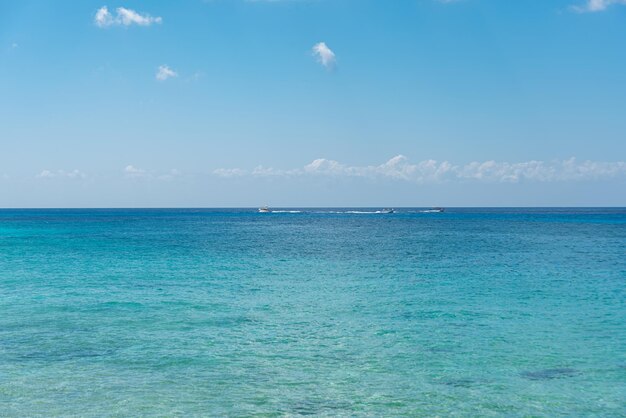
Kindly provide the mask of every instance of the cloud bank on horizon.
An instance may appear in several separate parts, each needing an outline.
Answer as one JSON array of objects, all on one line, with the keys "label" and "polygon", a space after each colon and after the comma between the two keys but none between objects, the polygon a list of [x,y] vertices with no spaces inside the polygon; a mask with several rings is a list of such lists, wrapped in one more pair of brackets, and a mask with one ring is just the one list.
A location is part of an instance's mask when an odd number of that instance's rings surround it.
[{"label": "cloud bank on horizon", "polygon": [[510,182],[530,181],[547,182],[596,180],[626,176],[626,162],[607,162],[585,161],[579,162],[574,158],[558,161],[531,161],[515,163],[490,161],[478,162],[456,165],[446,161],[426,160],[413,164],[404,155],[397,155],[383,164],[366,166],[352,166],[324,158],[317,159],[302,168],[288,169],[276,169],[259,166],[251,170],[237,168],[229,169],[221,168],[213,171],[214,175],[224,178],[230,178],[246,176],[262,177],[267,176],[300,176],[311,175],[345,177],[382,178],[420,183],[455,181]]},{"label": "cloud bank on horizon", "polygon": [[[234,168],[218,168],[211,171],[210,175],[224,179],[231,179],[247,177],[256,178],[272,177],[279,178],[318,177],[377,179],[411,182],[418,184],[472,181],[488,183],[516,183],[524,181],[539,182],[594,181],[626,177],[626,162],[622,161],[609,162],[588,160],[580,161],[573,157],[566,160],[513,162],[493,161],[475,161],[464,164],[454,164],[448,161],[424,160],[413,164],[405,155],[398,155],[381,164],[361,166],[348,165],[331,159],[319,158],[302,167],[287,169],[259,166],[252,169]],[[130,179],[165,179],[170,180],[183,174],[179,169],[171,169],[164,172],[144,169],[129,164],[121,171],[124,177]],[[76,169],[67,171],[62,169],[56,170],[44,169],[35,177],[41,179],[77,179],[96,178]],[[203,175],[197,173],[190,176]]]}]

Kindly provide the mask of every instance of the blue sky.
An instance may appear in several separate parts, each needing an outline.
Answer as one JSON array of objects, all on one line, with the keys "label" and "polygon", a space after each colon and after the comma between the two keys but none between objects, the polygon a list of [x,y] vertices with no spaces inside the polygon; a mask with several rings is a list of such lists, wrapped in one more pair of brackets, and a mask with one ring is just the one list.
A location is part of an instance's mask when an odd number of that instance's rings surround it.
[{"label": "blue sky", "polygon": [[393,206],[626,205],[626,51],[626,0],[505,1],[501,0],[316,0],[62,1],[2,0],[0,10],[0,207],[235,206]]}]

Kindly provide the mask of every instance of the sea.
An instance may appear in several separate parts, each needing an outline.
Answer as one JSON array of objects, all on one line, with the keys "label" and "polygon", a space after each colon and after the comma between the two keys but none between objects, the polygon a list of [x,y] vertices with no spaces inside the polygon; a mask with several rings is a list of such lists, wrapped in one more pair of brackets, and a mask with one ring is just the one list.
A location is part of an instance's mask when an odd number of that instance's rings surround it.
[{"label": "sea", "polygon": [[426,208],[401,208],[390,214],[380,213],[380,208],[287,209],[261,214],[254,209],[95,209],[0,210],[0,417],[276,417],[289,416],[366,417],[409,416],[626,417],[626,208],[451,208],[442,213],[429,213]]}]

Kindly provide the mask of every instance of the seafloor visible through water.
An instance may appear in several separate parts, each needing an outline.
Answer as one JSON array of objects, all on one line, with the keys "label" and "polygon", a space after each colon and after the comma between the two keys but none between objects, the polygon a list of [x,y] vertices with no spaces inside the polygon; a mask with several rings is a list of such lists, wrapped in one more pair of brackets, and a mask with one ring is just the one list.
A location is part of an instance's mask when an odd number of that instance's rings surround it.
[{"label": "seafloor visible through water", "polygon": [[417,209],[402,209],[394,214],[344,213],[369,210],[303,210],[298,213],[259,214],[251,210],[0,210],[0,416],[280,416],[309,415],[332,416],[626,416],[626,209],[451,209],[444,213],[422,213]]}]

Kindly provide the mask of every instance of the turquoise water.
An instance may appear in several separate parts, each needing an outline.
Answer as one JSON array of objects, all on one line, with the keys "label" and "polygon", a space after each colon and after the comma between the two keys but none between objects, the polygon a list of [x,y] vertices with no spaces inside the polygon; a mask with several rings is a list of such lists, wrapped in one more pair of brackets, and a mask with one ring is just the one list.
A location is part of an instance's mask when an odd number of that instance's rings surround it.
[{"label": "turquoise water", "polygon": [[405,209],[390,215],[345,212],[341,210],[304,210],[300,213],[259,214],[249,210],[0,210],[0,416],[452,416],[626,416],[626,209],[452,209],[440,215]]}]

